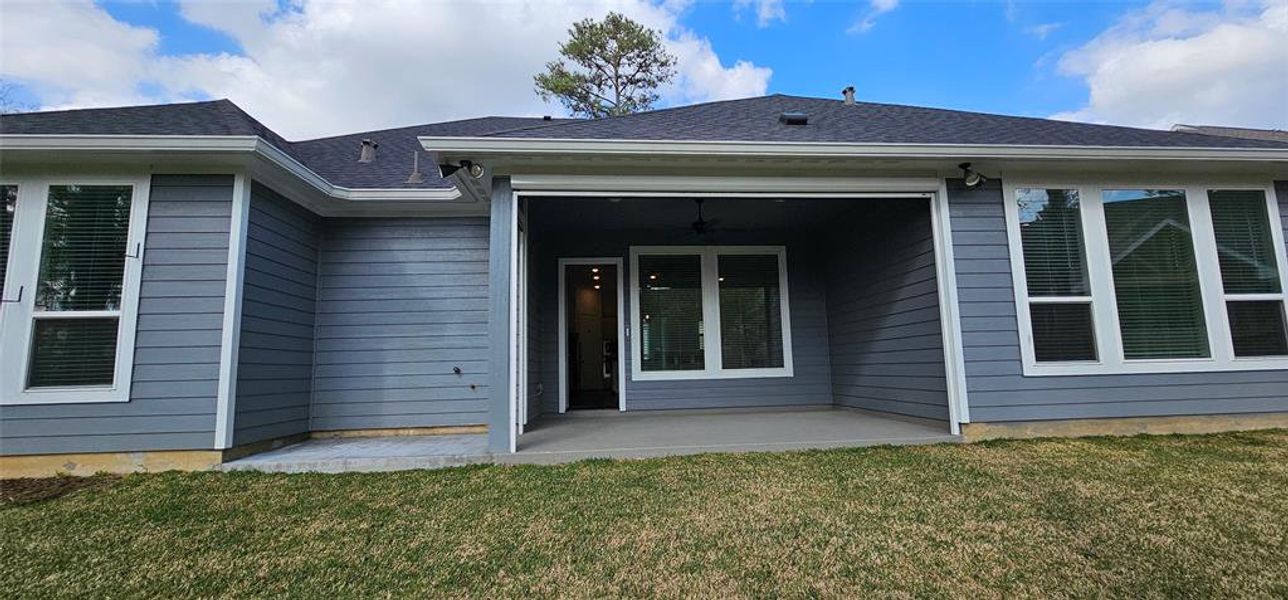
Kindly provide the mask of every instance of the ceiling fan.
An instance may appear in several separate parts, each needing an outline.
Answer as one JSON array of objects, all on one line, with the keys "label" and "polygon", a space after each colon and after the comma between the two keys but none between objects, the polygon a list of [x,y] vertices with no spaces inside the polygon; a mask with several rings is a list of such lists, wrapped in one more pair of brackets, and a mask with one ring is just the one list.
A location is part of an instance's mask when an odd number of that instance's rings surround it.
[{"label": "ceiling fan", "polygon": [[746,230],[737,228],[720,227],[718,224],[720,221],[716,219],[709,220],[705,218],[703,210],[704,202],[704,198],[694,198],[697,209],[697,219],[689,224],[689,229],[692,235],[703,237],[717,233],[726,232],[741,232]]}]

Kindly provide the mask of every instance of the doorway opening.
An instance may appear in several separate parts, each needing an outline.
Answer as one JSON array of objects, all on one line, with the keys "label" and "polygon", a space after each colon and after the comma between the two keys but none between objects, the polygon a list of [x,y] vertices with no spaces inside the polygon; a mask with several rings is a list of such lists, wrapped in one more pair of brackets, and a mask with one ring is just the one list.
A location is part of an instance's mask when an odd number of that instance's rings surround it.
[{"label": "doorway opening", "polygon": [[622,373],[622,276],[620,259],[562,259],[561,264],[561,337],[561,410],[621,409],[623,388]]}]

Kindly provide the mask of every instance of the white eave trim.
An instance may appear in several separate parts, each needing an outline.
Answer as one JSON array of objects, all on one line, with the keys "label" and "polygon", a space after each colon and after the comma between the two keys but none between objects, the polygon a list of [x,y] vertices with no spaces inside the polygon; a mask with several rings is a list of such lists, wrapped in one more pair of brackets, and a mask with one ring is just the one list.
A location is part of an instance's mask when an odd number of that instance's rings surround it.
[{"label": "white eave trim", "polygon": [[563,155],[574,154],[634,155],[772,156],[883,158],[957,158],[964,157],[1011,159],[1057,159],[1248,160],[1288,162],[1288,148],[1215,148],[1159,147],[1009,145],[871,144],[792,142],[658,140],[610,140],[424,136],[418,138],[424,147],[441,154],[496,153],[521,153],[527,155]]},{"label": "white eave trim", "polygon": [[348,188],[332,184],[272,144],[257,136],[172,136],[150,135],[0,135],[0,151],[86,151],[109,152],[171,152],[252,154],[288,172],[324,194],[337,199],[349,201],[427,201],[472,203],[456,189],[382,188]]}]

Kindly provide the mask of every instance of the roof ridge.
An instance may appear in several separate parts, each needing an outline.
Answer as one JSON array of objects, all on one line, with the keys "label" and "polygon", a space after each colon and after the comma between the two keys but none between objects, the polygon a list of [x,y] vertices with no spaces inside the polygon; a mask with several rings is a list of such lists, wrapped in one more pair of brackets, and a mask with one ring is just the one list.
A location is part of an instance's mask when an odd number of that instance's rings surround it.
[{"label": "roof ridge", "polygon": [[707,106],[754,100],[784,95],[776,93],[768,95],[719,100],[678,106],[673,106],[652,110],[621,115],[615,115],[594,119],[569,119],[573,122],[567,121],[505,131],[491,132],[479,137],[486,137],[498,134],[521,130],[526,131],[536,129],[572,124],[573,123],[606,122],[662,113],[701,106]]}]

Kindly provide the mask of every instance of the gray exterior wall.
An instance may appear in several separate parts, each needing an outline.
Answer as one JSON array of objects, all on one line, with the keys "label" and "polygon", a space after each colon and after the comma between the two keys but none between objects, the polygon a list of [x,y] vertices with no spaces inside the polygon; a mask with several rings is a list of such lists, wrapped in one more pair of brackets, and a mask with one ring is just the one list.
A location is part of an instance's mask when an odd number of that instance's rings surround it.
[{"label": "gray exterior wall", "polygon": [[213,175],[191,176],[156,175],[152,180],[142,276],[131,398],[129,403],[0,406],[0,450],[5,454],[25,454],[196,449],[213,449],[233,181],[231,176]]},{"label": "gray exterior wall", "polygon": [[316,215],[257,183],[253,185],[248,219],[234,424],[234,445],[309,432],[309,425],[318,270],[317,266],[321,219]]},{"label": "gray exterior wall", "polygon": [[[973,422],[1266,412],[1288,410],[1288,370],[1271,371],[1028,377],[1023,376],[1000,180],[991,180],[976,189],[967,189],[960,180],[948,180],[948,187],[970,413]],[[1288,212],[1288,182],[1277,183],[1281,212]]]},{"label": "gray exterior wall", "polygon": [[[485,218],[414,218],[328,219],[324,221],[317,309],[311,429],[316,430],[417,427],[487,423],[489,356],[488,320],[489,220]],[[455,375],[452,367],[460,367],[462,375]]]},{"label": "gray exterior wall", "polygon": [[[637,381],[630,378],[634,357],[628,337],[626,363],[626,402],[628,411],[673,409],[824,405],[832,404],[831,371],[828,353],[827,318],[822,248],[789,232],[748,232],[737,239],[730,237],[720,242],[726,244],[787,245],[789,303],[791,316],[794,377],[715,380]],[[543,283],[539,291],[539,326],[540,382],[545,391],[541,400],[542,412],[555,413],[558,409],[559,372],[558,321],[558,259],[578,257],[622,257],[625,277],[624,318],[629,321],[631,309],[629,247],[633,245],[676,245],[672,231],[595,231],[591,229],[568,235],[563,232],[533,234],[542,246],[530,261],[531,275]]]},{"label": "gray exterior wall", "polygon": [[826,298],[833,399],[837,405],[943,420],[949,420],[944,357],[933,238],[928,203],[902,201],[872,219],[881,226],[847,230],[832,240],[826,280]]}]

